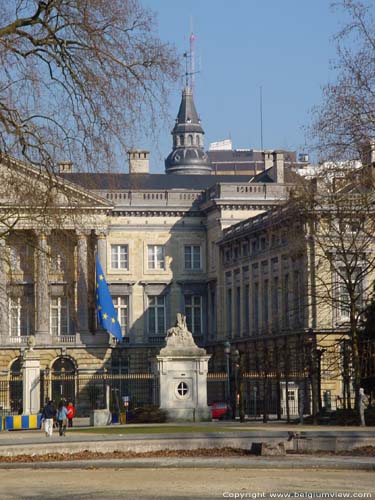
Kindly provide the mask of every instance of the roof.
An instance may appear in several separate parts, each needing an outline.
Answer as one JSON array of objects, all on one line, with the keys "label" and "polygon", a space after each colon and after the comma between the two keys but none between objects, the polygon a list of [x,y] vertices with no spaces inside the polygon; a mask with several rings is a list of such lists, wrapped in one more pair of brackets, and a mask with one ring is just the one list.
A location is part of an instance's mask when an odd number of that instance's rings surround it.
[{"label": "roof", "polygon": [[[218,183],[250,183],[254,177],[250,175],[195,175],[153,174],[136,174],[94,173],[65,173],[59,175],[69,181],[87,189],[98,190],[159,190],[180,189],[205,190]],[[262,180],[261,182],[271,182]]]},{"label": "roof", "polygon": [[182,97],[173,133],[186,132],[194,132],[203,133],[203,130],[200,124],[200,120],[197,113],[195,106],[191,89],[186,87],[182,92]]}]

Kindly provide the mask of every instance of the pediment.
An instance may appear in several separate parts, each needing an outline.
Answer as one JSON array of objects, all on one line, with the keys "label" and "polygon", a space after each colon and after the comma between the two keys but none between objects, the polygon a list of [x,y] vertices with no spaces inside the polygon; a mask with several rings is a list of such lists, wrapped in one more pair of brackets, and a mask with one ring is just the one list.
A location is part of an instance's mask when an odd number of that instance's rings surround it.
[{"label": "pediment", "polygon": [[111,208],[112,204],[102,197],[55,174],[44,171],[20,161],[12,158],[5,158],[0,163],[0,207],[12,207],[23,208],[31,210],[45,209],[56,210],[81,209],[86,211],[89,210],[107,210]]}]

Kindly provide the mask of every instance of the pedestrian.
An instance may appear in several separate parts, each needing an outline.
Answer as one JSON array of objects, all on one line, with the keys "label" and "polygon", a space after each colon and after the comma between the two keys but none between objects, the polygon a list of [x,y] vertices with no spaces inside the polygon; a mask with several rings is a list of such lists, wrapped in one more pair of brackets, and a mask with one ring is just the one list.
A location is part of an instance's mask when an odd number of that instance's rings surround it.
[{"label": "pedestrian", "polygon": [[17,411],[18,415],[22,415],[23,413],[23,403],[21,398],[18,402],[18,407]]},{"label": "pedestrian", "polygon": [[69,402],[66,408],[67,408],[68,413],[67,416],[68,422],[68,426],[69,428],[73,426],[73,419],[75,416],[76,411],[74,406],[72,402],[70,400]]},{"label": "pedestrian", "polygon": [[46,437],[52,437],[53,431],[53,421],[55,413],[55,409],[52,400],[49,400],[47,404],[44,408],[42,414],[42,421],[44,422],[44,426],[45,432]]},{"label": "pedestrian", "polygon": [[361,427],[366,425],[365,420],[365,410],[368,406],[369,404],[369,400],[367,396],[364,392],[364,388],[360,388],[359,391],[359,403],[360,419],[360,423]]},{"label": "pedestrian", "polygon": [[61,436],[65,436],[65,434],[67,423],[67,416],[68,412],[63,399],[59,403],[58,408],[56,414],[56,418],[58,425],[59,431],[59,435]]}]

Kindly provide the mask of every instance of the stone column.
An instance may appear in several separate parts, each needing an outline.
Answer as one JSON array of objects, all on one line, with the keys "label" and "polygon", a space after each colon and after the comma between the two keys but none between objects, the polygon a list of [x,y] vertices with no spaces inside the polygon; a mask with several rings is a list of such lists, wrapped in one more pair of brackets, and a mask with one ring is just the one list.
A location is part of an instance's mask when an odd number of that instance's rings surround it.
[{"label": "stone column", "polygon": [[36,293],[36,341],[39,343],[45,343],[50,340],[49,317],[49,297],[48,268],[47,245],[47,235],[43,233],[37,233],[37,260]]},{"label": "stone column", "polygon": [[23,373],[23,414],[28,415],[37,414],[40,410],[40,360],[38,354],[31,349],[31,350],[25,352],[22,371]]},{"label": "stone column", "polygon": [[87,234],[82,233],[78,234],[77,249],[78,282],[77,285],[77,305],[78,309],[77,313],[78,321],[78,329],[79,333],[86,333],[89,331],[88,324],[88,257],[87,253],[88,249],[87,238]]},{"label": "stone column", "polygon": [[100,263],[102,268],[105,275],[107,274],[107,241],[106,239],[107,233],[103,231],[104,232],[100,232],[96,231],[97,237],[97,250]]},{"label": "stone column", "polygon": [[6,251],[5,239],[0,239],[0,336],[9,336],[9,310],[7,290],[7,274]]}]

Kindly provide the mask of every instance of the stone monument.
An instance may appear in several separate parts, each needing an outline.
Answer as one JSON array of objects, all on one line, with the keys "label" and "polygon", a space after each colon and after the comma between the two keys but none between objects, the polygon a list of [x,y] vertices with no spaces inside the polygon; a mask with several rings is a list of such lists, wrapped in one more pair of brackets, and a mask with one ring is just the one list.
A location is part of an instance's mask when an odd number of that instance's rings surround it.
[{"label": "stone monument", "polygon": [[185,315],[178,313],[176,325],[167,331],[166,345],[156,357],[160,382],[160,407],[165,410],[169,421],[198,421],[211,420],[211,411],[207,404],[207,381],[208,361],[210,357],[203,348],[199,348],[195,343],[192,335],[187,328]]}]

